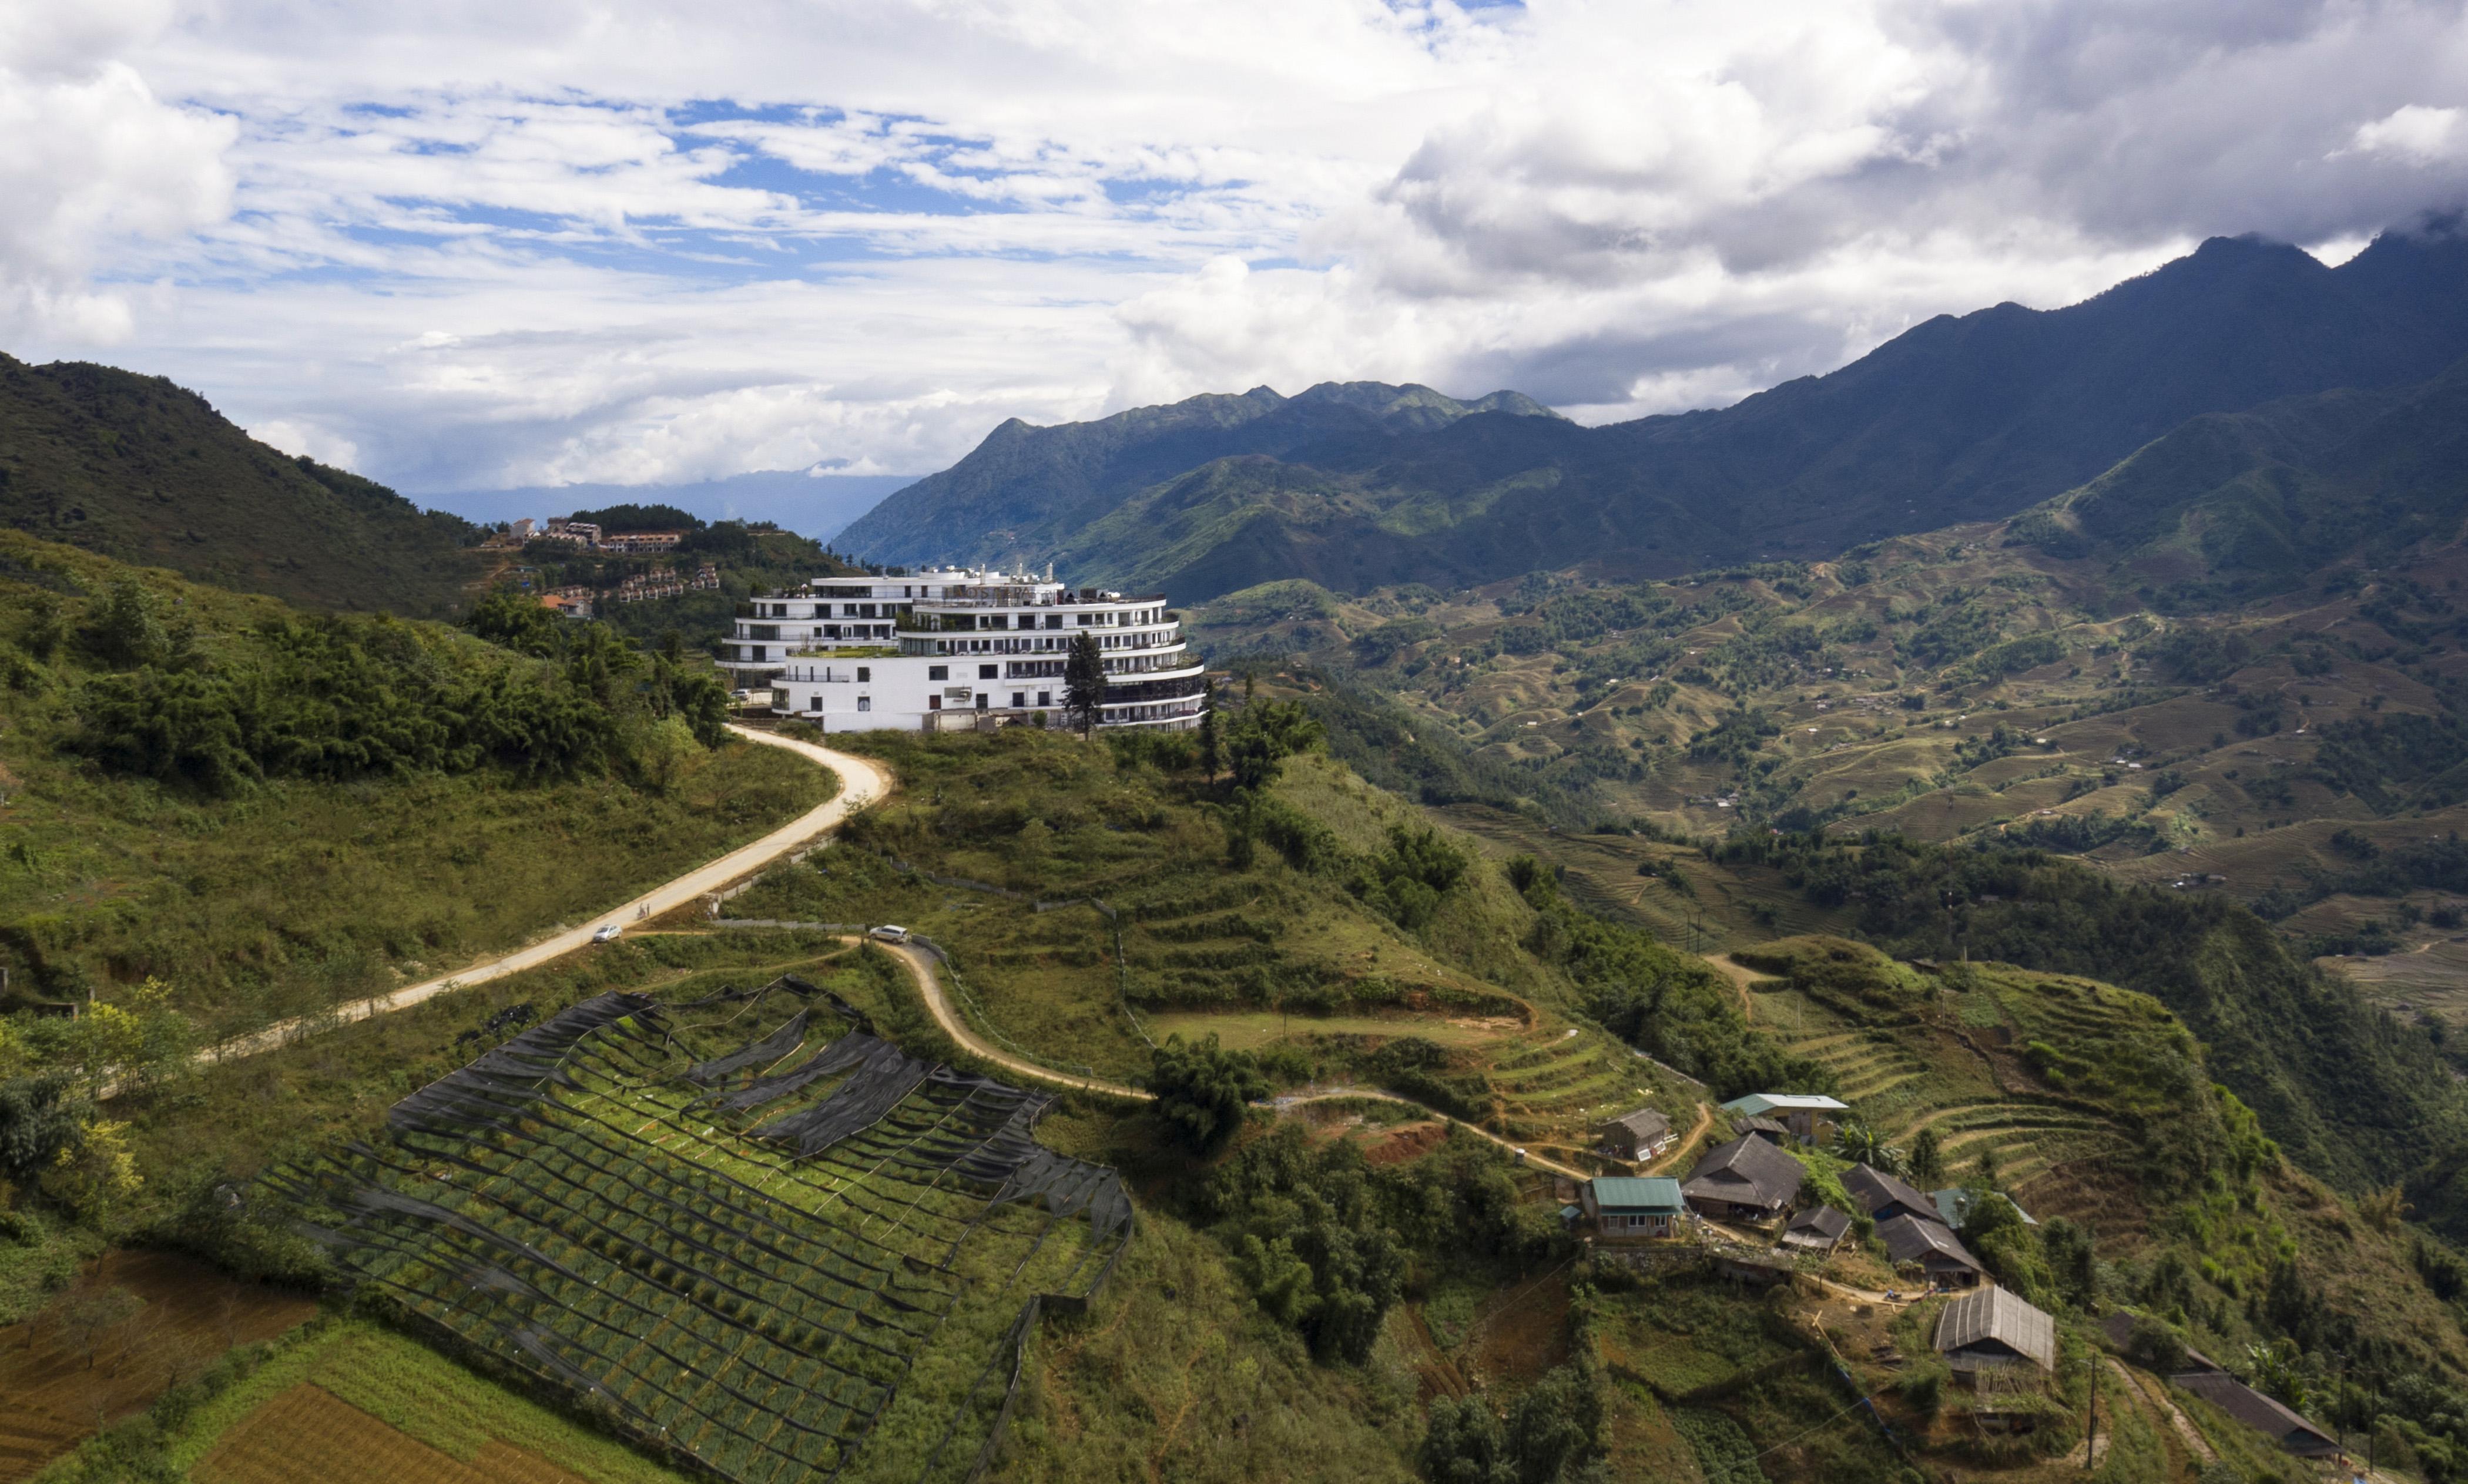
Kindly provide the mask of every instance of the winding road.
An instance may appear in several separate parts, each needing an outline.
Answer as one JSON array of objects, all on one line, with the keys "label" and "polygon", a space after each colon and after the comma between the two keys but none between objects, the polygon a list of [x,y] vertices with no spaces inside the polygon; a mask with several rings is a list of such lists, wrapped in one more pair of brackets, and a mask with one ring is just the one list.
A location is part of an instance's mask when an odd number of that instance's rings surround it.
[{"label": "winding road", "polygon": [[[322,1026],[361,1021],[412,1007],[440,994],[517,973],[587,947],[598,928],[658,916],[750,875],[836,828],[855,810],[886,796],[897,787],[897,778],[878,762],[733,724],[729,732],[749,742],[784,748],[836,773],[841,785],[833,798],[760,838],[571,928],[561,929],[514,951],[379,995],[342,1004],[327,1015],[286,1019],[198,1052],[199,1063],[216,1064],[273,1051]],[[979,1037],[954,1009],[926,953],[909,945],[877,945],[888,948],[909,971],[929,1013],[947,1036],[980,1060],[1044,1085],[1147,1102],[1153,1094],[1131,1084],[1057,1071],[1004,1052]],[[1408,1107],[1512,1152],[1520,1151],[1510,1140],[1396,1094],[1370,1088],[1341,1087],[1287,1095],[1260,1105],[1280,1110],[1311,1103],[1350,1099],[1378,1101]],[[1584,1180],[1587,1174],[1528,1152],[1523,1162],[1536,1168]],[[122,1090],[118,1080],[104,1084],[100,1096],[108,1099]]]},{"label": "winding road", "polygon": [[[606,924],[623,925],[679,907],[766,866],[838,826],[853,811],[888,794],[898,780],[875,761],[733,724],[728,730],[746,742],[787,749],[836,773],[841,786],[831,799],[754,841],[575,926],[553,933],[514,951],[374,997],[344,1003],[326,1015],[286,1019],[201,1050],[196,1060],[210,1065],[262,1054],[290,1043],[306,1031],[328,1024],[356,1022],[414,1006],[437,995],[529,970],[588,946],[593,933]],[[122,1090],[118,1080],[104,1084],[100,1096],[107,1100]]]},{"label": "winding road", "polygon": [[[1005,1052],[977,1036],[953,1006],[934,970],[931,956],[913,947],[878,945],[888,947],[909,971],[930,1015],[944,1033],[975,1057],[1019,1076],[1048,1085],[1140,1101],[1153,1101],[1153,1093],[1130,1084],[1058,1071]],[[1351,1100],[1377,1101],[1407,1107],[1516,1153],[1521,1151],[1512,1141],[1405,1097],[1377,1089],[1348,1086],[1314,1090],[1268,1099],[1253,1106],[1280,1111],[1314,1103]],[[1524,1151],[1524,1162],[1532,1167],[1579,1179],[1588,1178],[1586,1173]]]}]

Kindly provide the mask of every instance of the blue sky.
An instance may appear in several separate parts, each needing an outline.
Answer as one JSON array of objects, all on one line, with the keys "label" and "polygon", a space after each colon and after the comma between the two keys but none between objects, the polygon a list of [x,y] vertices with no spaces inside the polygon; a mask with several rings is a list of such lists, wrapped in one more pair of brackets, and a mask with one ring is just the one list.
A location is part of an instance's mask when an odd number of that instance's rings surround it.
[{"label": "blue sky", "polygon": [[1835,367],[1922,318],[2001,301],[2066,304],[2222,233],[2263,232],[2339,257],[2379,229],[2461,207],[2468,175],[2468,25],[2455,3],[1857,0],[1725,7],[1681,0],[1463,7],[1444,0],[1260,0],[1240,9],[1173,0],[755,0],[720,9],[628,0],[297,5],[288,0],[90,0],[0,19],[0,345],[23,358],[100,358],[187,382],[258,435],[417,491],[708,481],[768,468],[905,474],[945,467],[1006,417],[1048,423],[1203,392],[1366,377],[1422,381],[1463,396],[1513,385],[1588,422],[1726,402],[1783,378]]}]

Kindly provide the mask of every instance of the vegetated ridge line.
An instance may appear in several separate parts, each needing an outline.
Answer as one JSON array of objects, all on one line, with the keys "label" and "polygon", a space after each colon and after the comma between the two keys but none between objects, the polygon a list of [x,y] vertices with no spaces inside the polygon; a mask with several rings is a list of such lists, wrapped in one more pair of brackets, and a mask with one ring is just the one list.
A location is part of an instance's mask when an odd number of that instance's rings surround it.
[{"label": "vegetated ridge line", "polygon": [[[841,785],[831,799],[762,837],[607,911],[591,915],[582,925],[560,931],[507,954],[377,996],[342,1004],[328,1013],[286,1019],[199,1051],[200,1064],[214,1064],[276,1050],[315,1026],[351,1023],[411,1007],[442,993],[529,970],[588,946],[593,932],[604,923],[619,924],[664,913],[754,872],[838,826],[854,810],[889,794],[898,778],[880,763],[734,724],[728,730],[746,742],[787,749],[838,774]],[[123,1089],[116,1079],[103,1086],[98,1096],[107,1100]]]}]

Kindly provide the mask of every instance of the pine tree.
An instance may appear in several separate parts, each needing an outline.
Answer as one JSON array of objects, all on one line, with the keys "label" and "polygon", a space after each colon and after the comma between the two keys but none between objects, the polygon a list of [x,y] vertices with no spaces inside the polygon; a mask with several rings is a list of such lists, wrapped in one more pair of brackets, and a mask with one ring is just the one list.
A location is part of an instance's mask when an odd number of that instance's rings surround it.
[{"label": "pine tree", "polygon": [[1923,1128],[1915,1138],[1909,1153],[1908,1161],[1911,1176],[1924,1190],[1937,1186],[1945,1175],[1940,1141],[1933,1128]]},{"label": "pine tree", "polygon": [[1064,710],[1086,737],[1100,719],[1108,684],[1102,654],[1092,634],[1083,631],[1076,636],[1065,667]]}]

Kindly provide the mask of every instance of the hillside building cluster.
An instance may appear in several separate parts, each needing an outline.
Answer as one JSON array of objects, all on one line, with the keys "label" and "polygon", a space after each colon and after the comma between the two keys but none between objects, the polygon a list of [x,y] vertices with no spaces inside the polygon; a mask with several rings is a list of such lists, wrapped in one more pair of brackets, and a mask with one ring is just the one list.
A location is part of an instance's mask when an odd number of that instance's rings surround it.
[{"label": "hillside building cluster", "polygon": [[743,604],[718,659],[741,690],[767,694],[773,714],[816,722],[826,733],[886,729],[948,730],[1052,721],[1064,704],[1066,665],[1076,641],[1085,634],[1097,646],[1108,682],[1098,726],[1184,731],[1198,726],[1204,709],[1203,667],[1187,650],[1179,620],[1160,594],[1132,595],[984,569],[930,568],[905,575],[816,578],[796,588],[764,593]]}]

